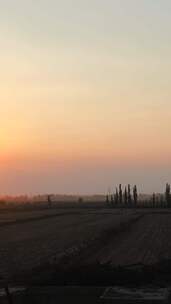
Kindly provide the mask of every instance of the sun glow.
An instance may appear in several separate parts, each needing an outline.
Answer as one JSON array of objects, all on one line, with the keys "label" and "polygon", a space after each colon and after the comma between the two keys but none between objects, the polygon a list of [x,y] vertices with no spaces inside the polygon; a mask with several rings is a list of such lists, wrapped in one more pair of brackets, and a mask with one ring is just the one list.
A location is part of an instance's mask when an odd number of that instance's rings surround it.
[{"label": "sun glow", "polygon": [[[0,163],[5,169],[6,182],[12,178],[11,186],[13,190],[19,189],[22,181],[24,190],[31,184],[32,176],[37,176],[34,191],[37,183],[40,190],[51,189],[52,180],[58,180],[53,188],[58,184],[57,191],[71,189],[76,181],[79,189],[91,187],[89,183],[78,183],[85,178],[89,179],[89,172],[94,176],[93,183],[100,190],[99,184],[104,186],[108,183],[107,174],[118,182],[121,170],[124,176],[131,176],[131,172],[135,169],[140,176],[143,168],[151,168],[154,184],[158,182],[153,168],[162,172],[161,168],[169,168],[171,149],[170,133],[171,125],[171,105],[170,101],[171,91],[170,81],[171,77],[170,60],[171,46],[169,42],[171,23],[169,2],[159,8],[155,1],[143,1],[137,5],[134,1],[109,1],[105,2],[92,1],[90,6],[87,1],[77,1],[76,9],[69,0],[57,1],[49,0],[51,5],[45,1],[24,1],[16,0],[14,5],[10,0],[0,3],[0,32],[1,36],[0,47],[0,98],[1,102]],[[100,182],[104,170],[104,181]],[[148,186],[145,177],[143,181]]]}]

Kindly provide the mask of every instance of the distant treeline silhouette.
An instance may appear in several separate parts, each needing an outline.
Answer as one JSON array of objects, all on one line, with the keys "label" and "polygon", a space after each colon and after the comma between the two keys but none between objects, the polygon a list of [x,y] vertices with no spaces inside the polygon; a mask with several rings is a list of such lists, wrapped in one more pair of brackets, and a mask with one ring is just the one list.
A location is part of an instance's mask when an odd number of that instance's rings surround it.
[{"label": "distant treeline silhouette", "polygon": [[117,186],[114,193],[106,195],[106,203],[112,207],[149,207],[153,208],[160,207],[165,207],[170,208],[171,206],[171,189],[170,184],[167,183],[166,186],[164,194],[159,194],[153,193],[152,196],[147,199],[143,199],[139,200],[139,194],[138,196],[137,186],[135,185],[131,188],[130,184],[123,189],[121,184],[120,183],[118,188]]}]

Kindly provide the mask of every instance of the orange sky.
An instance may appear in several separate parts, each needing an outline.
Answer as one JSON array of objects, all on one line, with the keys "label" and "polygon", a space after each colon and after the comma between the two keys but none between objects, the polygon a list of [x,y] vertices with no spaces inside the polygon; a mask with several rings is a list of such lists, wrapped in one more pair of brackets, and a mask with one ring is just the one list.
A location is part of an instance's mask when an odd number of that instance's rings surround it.
[{"label": "orange sky", "polygon": [[[159,191],[170,177],[168,170],[170,164],[171,146],[170,136],[171,124],[171,84],[170,35],[171,21],[169,1],[150,1],[145,0],[140,3],[134,0],[127,1],[88,1],[75,0],[75,7],[71,0],[57,1],[27,1],[16,0],[15,5],[9,0],[0,4],[0,32],[1,36],[0,49],[0,92],[1,108],[0,149],[0,163],[3,174],[1,182],[1,190],[6,193],[39,192],[47,192],[51,190],[55,192],[103,192],[112,184],[137,179],[144,187],[144,191]],[[93,175],[94,191],[89,182],[89,174]],[[147,171],[141,175],[144,167]],[[149,187],[149,178],[151,178],[151,187]],[[34,180],[34,186],[30,183]]]}]

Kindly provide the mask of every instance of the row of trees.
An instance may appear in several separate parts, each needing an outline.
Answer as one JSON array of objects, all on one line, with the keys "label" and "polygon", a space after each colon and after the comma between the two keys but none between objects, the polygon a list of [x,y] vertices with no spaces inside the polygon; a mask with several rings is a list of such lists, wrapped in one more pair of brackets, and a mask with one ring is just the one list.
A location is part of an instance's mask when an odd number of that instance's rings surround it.
[{"label": "row of trees", "polygon": [[165,193],[163,194],[158,195],[160,194],[153,193],[152,196],[147,199],[141,199],[140,201],[138,200],[139,196],[138,195],[137,187],[138,186],[134,185],[131,192],[131,188],[130,184],[122,190],[122,186],[121,183],[117,189],[116,187],[115,193],[106,195],[106,202],[112,206],[133,207],[141,206],[148,207],[154,207],[152,208],[159,207],[166,207],[171,208],[171,188],[170,184],[166,183]]},{"label": "row of trees", "polygon": [[171,188],[170,184],[167,183],[166,186],[164,195],[158,195],[154,193],[153,193],[151,201],[152,203],[152,207],[166,207],[170,208],[171,206]]},{"label": "row of trees", "polygon": [[119,188],[116,187],[115,193],[111,194],[112,195],[108,194],[106,197],[106,201],[109,205],[109,202],[112,206],[116,206],[118,205],[123,206],[127,206],[131,207],[132,206],[137,206],[138,200],[138,196],[137,187],[135,184],[134,186],[131,194],[131,187],[129,183],[127,187],[126,186],[123,192],[122,187],[122,186],[120,183]]}]

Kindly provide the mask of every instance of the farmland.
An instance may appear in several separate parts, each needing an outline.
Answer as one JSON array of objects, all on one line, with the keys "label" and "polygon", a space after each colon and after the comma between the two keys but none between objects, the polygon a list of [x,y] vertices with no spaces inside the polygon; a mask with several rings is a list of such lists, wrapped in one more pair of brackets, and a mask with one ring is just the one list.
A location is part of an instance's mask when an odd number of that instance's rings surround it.
[{"label": "farmland", "polygon": [[141,263],[145,265],[151,265],[156,263],[163,259],[171,259],[171,214],[169,209],[160,209],[156,210],[148,209],[122,209],[100,208],[70,208],[62,208],[26,211],[2,212],[0,216],[0,278],[9,278],[20,273],[26,273],[35,268],[49,263],[63,265],[65,268],[76,265],[77,266],[94,264],[98,261],[102,264],[110,263],[115,266],[121,265],[121,266]]}]

